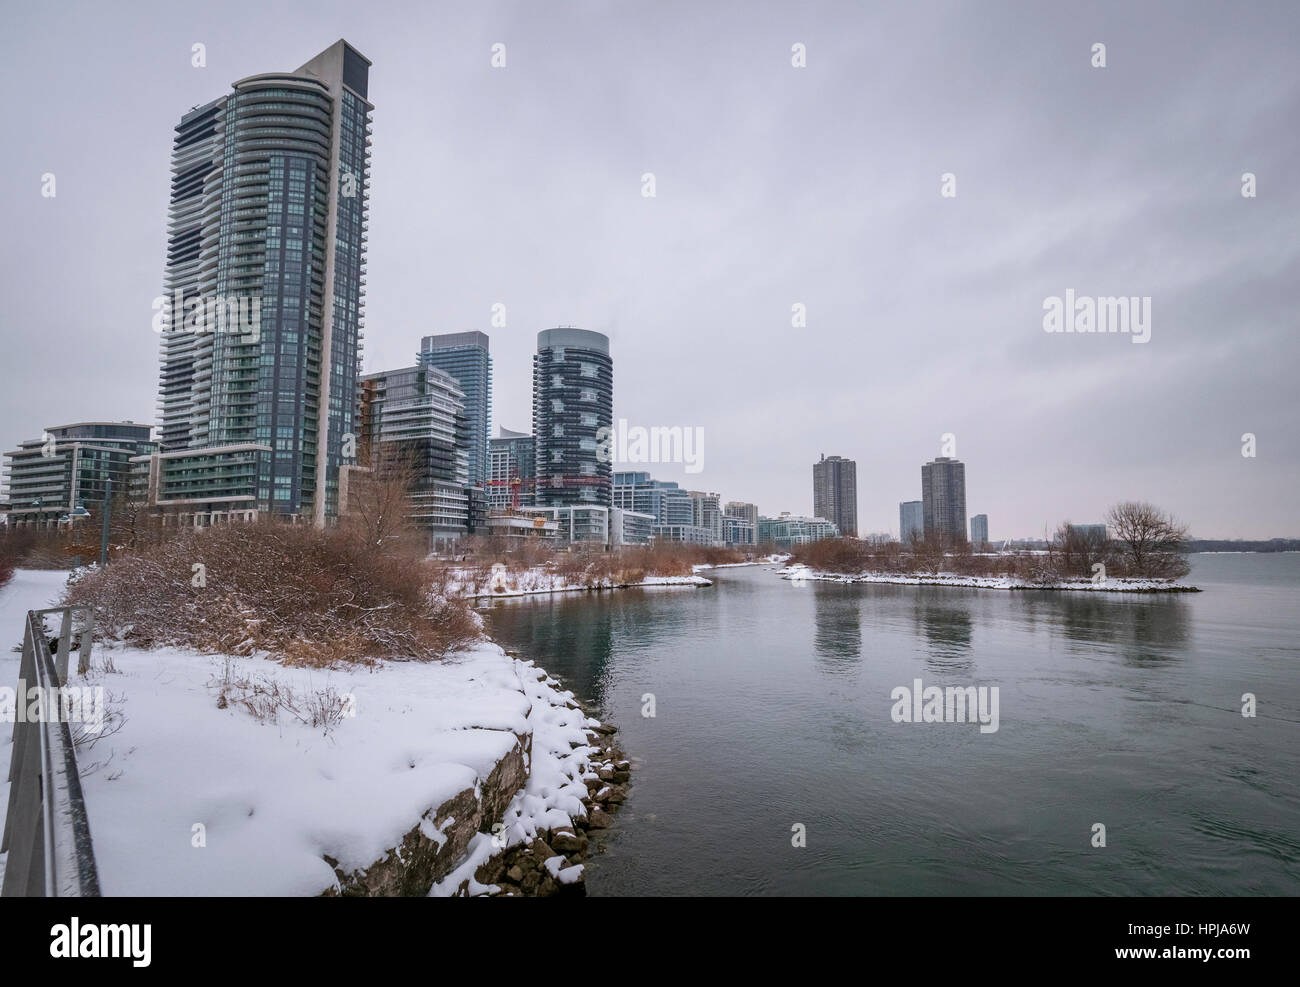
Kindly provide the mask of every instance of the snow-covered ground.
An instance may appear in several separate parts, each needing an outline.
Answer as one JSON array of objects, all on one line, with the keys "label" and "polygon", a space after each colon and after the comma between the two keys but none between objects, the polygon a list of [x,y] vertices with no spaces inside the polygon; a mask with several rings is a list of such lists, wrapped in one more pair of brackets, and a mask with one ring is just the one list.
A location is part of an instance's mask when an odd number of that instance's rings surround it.
[{"label": "snow-covered ground", "polygon": [[513,572],[502,567],[492,572],[486,587],[480,585],[475,587],[468,570],[454,570],[446,591],[451,595],[459,595],[469,599],[522,596],[527,595],[637,587],[666,586],[712,586],[712,581],[698,575],[680,576],[649,576],[636,583],[626,583],[603,579],[592,584],[577,582],[544,567],[535,567]]},{"label": "snow-covered ground", "polygon": [[[533,733],[530,779],[506,811],[508,843],[524,841],[583,814],[590,767],[587,728],[596,722],[569,704],[573,697],[534,665],[508,656],[496,645],[484,642],[442,663],[382,663],[374,669],[320,670],[287,667],[263,657],[239,658],[102,646],[95,642],[89,682],[73,677],[71,684],[101,685],[120,722],[78,753],[102,889],[108,895],[315,895],[338,883],[322,856],[329,854],[347,873],[377,861],[420,821],[422,813],[483,780],[523,733]],[[218,709],[219,684],[229,663],[237,676],[289,690],[303,702],[316,695],[350,696],[350,712],[326,731],[281,712],[274,722],[256,719],[237,703]],[[67,573],[20,570],[0,594],[0,685],[16,685],[25,611],[56,604]],[[11,728],[3,724],[0,738],[0,812],[7,805]],[[484,858],[492,847],[475,838],[474,853]],[[572,867],[557,879],[576,880]]]},{"label": "snow-covered ground", "polygon": [[879,583],[905,585],[925,585],[1012,590],[1061,590],[1095,592],[1198,592],[1196,587],[1175,581],[1152,579],[1124,578],[1109,578],[1099,584],[1087,579],[1068,579],[1045,585],[1017,578],[964,576],[946,573],[917,575],[878,573],[845,574],[816,571],[803,564],[796,564],[778,570],[784,579],[795,581],[817,580],[847,583]]}]

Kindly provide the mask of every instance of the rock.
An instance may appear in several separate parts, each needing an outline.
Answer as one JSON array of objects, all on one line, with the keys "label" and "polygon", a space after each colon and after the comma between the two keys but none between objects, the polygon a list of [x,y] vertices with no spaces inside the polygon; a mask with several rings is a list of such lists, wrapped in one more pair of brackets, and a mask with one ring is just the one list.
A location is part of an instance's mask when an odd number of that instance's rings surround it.
[{"label": "rock", "polygon": [[613,768],[602,767],[597,772],[599,780],[608,781],[613,780],[614,774]]},{"label": "rock", "polygon": [[552,896],[558,893],[560,886],[556,880],[548,873],[543,875],[537,888],[536,893],[538,897],[545,897]]},{"label": "rock", "polygon": [[480,884],[489,885],[497,883],[501,878],[505,870],[505,861],[503,855],[497,855],[490,858],[477,868],[474,879]]},{"label": "rock", "polygon": [[551,857],[558,855],[554,849],[543,839],[539,837],[532,842],[531,847],[534,861],[539,864]]},{"label": "rock", "polygon": [[506,872],[506,877],[512,882],[516,884],[522,883],[525,876],[523,871],[517,864],[510,867]]},{"label": "rock", "polygon": [[585,873],[578,876],[578,879],[569,883],[560,884],[558,894],[561,896],[586,896],[585,877]]},{"label": "rock", "polygon": [[601,829],[608,828],[612,823],[612,817],[598,807],[593,807],[590,812],[588,826],[593,829]]},{"label": "rock", "polygon": [[617,784],[625,784],[630,781],[630,772],[625,770],[617,770],[613,772],[612,780]]},{"label": "rock", "polygon": [[[516,792],[527,783],[532,734],[516,735],[514,747],[496,765],[481,785],[460,792],[436,807],[426,810],[417,824],[380,858],[366,867],[347,873],[342,871],[336,858],[327,856],[324,860],[337,877],[338,885],[326,892],[344,896],[427,896],[433,883],[443,879],[465,855],[470,841],[490,820],[500,819]],[[499,865],[488,861],[480,870],[485,875],[499,874]]]},{"label": "rock", "polygon": [[614,766],[616,770],[623,771],[630,771],[631,766],[629,761],[625,759],[620,759],[615,761]]},{"label": "rock", "polygon": [[612,804],[620,804],[626,801],[627,794],[626,789],[620,786],[613,786],[605,794],[603,801]]},{"label": "rock", "polygon": [[522,891],[526,894],[531,894],[535,892],[542,881],[543,873],[537,870],[531,870],[524,878],[520,885]]},{"label": "rock", "polygon": [[559,831],[552,837],[551,845],[556,851],[562,854],[567,854],[585,851],[589,839],[584,835],[579,835],[573,832]]},{"label": "rock", "polygon": [[608,724],[597,724],[589,728],[602,735],[607,736],[611,735],[617,731],[617,728]]}]

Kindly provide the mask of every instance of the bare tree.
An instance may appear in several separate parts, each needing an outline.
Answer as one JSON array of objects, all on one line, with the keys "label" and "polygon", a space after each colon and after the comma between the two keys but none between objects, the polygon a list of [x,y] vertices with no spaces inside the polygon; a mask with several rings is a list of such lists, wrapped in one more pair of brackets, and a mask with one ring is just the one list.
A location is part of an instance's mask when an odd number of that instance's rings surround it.
[{"label": "bare tree", "polygon": [[1186,549],[1188,528],[1150,503],[1128,501],[1113,506],[1108,513],[1107,522],[1120,558],[1128,575],[1158,578],[1177,578],[1186,574],[1191,569],[1182,554]]},{"label": "bare tree", "polygon": [[114,490],[110,518],[110,541],[115,546],[122,546],[131,550],[156,542],[160,536],[160,526],[158,514],[148,503],[148,499],[126,482]]},{"label": "bare tree", "polygon": [[393,448],[382,450],[371,469],[356,469],[349,475],[346,511],[346,522],[370,550],[378,550],[386,544],[408,539],[413,532],[411,496],[418,486],[422,472],[417,455],[393,443]]},{"label": "bare tree", "polygon": [[1078,526],[1066,521],[1059,526],[1049,544],[1049,553],[1056,558],[1060,573],[1071,576],[1092,576],[1095,563],[1108,564],[1108,538],[1094,526]]}]

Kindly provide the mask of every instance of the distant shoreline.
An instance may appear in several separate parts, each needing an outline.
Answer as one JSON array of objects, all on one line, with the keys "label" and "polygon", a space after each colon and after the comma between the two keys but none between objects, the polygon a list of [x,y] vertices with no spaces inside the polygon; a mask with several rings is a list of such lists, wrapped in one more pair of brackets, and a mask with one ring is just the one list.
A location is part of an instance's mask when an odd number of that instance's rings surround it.
[{"label": "distant shoreline", "polygon": [[1131,578],[1110,578],[1101,583],[1093,583],[1090,579],[1065,580],[1044,584],[1006,577],[963,576],[951,574],[917,575],[875,572],[848,574],[817,571],[802,565],[794,565],[778,571],[782,578],[793,582],[810,581],[824,581],[846,583],[870,583],[896,585],[918,585],[960,588],[1035,591],[1060,591],[1106,593],[1201,593],[1199,587],[1166,580]]},{"label": "distant shoreline", "polygon": [[610,590],[633,588],[677,587],[702,587],[713,586],[712,581],[700,576],[651,576],[639,582],[598,582],[590,585],[582,584],[560,584],[522,589],[497,589],[482,593],[465,594],[461,598],[468,600],[500,599],[560,593],[587,592],[600,592]]}]

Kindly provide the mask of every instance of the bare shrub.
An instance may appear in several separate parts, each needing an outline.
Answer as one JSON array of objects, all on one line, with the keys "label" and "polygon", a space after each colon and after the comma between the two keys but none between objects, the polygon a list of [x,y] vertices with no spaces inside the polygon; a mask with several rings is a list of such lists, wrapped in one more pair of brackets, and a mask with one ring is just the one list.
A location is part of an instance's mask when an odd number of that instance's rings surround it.
[{"label": "bare shrub", "polygon": [[506,585],[514,585],[520,574],[530,570],[542,570],[571,586],[632,585],[651,577],[690,576],[695,565],[712,565],[745,561],[746,555],[733,549],[668,542],[623,546],[609,552],[598,546],[575,545],[566,548],[534,542],[505,549],[501,539],[475,539],[468,543],[466,560],[445,566],[444,573],[455,573],[461,595],[472,596],[491,592],[494,565],[504,565],[508,574]]},{"label": "bare shrub", "polygon": [[381,553],[357,532],[267,522],[197,529],[116,559],[105,569],[86,570],[73,577],[65,602],[93,605],[98,626],[110,635],[141,647],[171,645],[209,652],[247,654],[264,651],[292,662],[315,665],[383,659],[433,660],[481,636],[480,621],[462,603],[447,597],[444,576],[415,552],[393,546]]},{"label": "bare shrub", "polygon": [[8,550],[9,546],[5,545],[4,542],[0,542],[0,588],[2,588],[12,579],[17,561],[13,554]]},{"label": "bare shrub", "polygon": [[850,538],[831,538],[797,546],[793,549],[791,562],[803,564],[820,571],[848,574],[856,574],[873,569],[876,558],[874,547],[865,542]]}]

